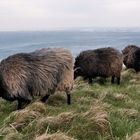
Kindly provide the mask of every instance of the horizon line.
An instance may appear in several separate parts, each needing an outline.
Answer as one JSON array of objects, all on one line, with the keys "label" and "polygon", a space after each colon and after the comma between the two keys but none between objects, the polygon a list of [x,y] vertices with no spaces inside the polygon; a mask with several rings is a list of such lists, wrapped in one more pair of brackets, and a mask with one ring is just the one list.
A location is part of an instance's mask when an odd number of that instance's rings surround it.
[{"label": "horizon line", "polygon": [[0,32],[31,32],[29,31],[34,32],[40,32],[55,31],[89,31],[87,30],[92,31],[96,31],[100,30],[98,31],[104,30],[102,31],[109,30],[117,29],[120,30],[130,30],[135,29],[136,32],[136,29],[140,30],[140,26],[138,26],[130,27],[132,26],[128,27],[122,27],[124,26],[120,27],[114,26],[115,27],[111,26],[113,27],[107,27],[103,26],[105,27],[72,27],[64,28],[66,27],[62,28],[64,27],[59,27],[47,29],[16,29],[18,30],[14,29],[16,30],[10,29],[12,30],[8,29],[10,30],[0,30]]}]

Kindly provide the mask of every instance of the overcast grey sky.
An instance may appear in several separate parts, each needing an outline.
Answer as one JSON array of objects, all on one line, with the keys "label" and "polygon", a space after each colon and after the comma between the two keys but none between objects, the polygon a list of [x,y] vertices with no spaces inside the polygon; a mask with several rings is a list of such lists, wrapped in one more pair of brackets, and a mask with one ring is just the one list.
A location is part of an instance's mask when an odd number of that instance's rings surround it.
[{"label": "overcast grey sky", "polygon": [[75,28],[88,27],[140,27],[140,0],[0,0],[0,30],[34,30],[67,29],[75,27]]}]

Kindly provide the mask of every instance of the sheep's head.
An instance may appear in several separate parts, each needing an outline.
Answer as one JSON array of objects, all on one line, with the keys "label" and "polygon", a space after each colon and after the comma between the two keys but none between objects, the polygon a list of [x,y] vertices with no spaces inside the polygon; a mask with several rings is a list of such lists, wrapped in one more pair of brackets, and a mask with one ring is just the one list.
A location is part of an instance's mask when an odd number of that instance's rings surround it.
[{"label": "sheep's head", "polygon": [[123,55],[127,55],[132,52],[139,48],[138,46],[134,45],[129,45],[123,49],[122,52]]},{"label": "sheep's head", "polygon": [[138,48],[139,50],[139,47],[135,45],[129,45],[122,50],[123,57],[123,61],[126,66],[127,62],[127,61],[130,55],[134,53]]}]

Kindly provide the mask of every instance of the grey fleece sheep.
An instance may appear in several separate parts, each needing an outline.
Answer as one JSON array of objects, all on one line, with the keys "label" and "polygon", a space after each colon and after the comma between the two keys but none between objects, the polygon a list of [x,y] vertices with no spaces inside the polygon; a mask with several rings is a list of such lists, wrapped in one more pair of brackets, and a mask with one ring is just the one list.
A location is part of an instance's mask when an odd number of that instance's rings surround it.
[{"label": "grey fleece sheep", "polygon": [[136,70],[137,72],[140,71],[140,48],[138,46],[134,45],[129,45],[122,50],[123,56],[123,60],[124,64],[126,67],[127,68],[132,68]]},{"label": "grey fleece sheep", "polygon": [[[22,108],[22,103],[28,103],[32,100],[34,96],[41,96],[43,102],[45,102],[51,94],[53,94],[56,90],[61,89],[64,85],[64,81],[67,81],[68,85],[70,82],[73,84],[71,79],[73,79],[73,58],[71,53],[69,50],[61,48],[57,48],[51,49],[46,48],[46,49],[37,50],[33,52],[29,53],[20,53],[10,56],[7,58],[1,61],[0,66],[0,96],[5,99],[11,101],[17,100],[18,102],[18,109]],[[67,101],[69,105],[70,103],[70,89],[71,91],[73,85],[70,85],[70,88],[67,87],[62,89],[66,91],[67,95]],[[69,77],[66,77],[66,73],[70,73]],[[69,82],[64,78],[70,79],[71,81]]]},{"label": "grey fleece sheep", "polygon": [[102,48],[93,50],[89,50],[81,52],[76,58],[75,60],[74,71],[74,79],[79,76],[82,76],[85,80],[88,79],[90,84],[91,82],[92,84],[92,78],[94,78],[98,76],[105,78],[111,76],[112,76],[112,78],[111,82],[114,83],[114,79],[116,76],[117,80],[117,83],[120,84],[120,75],[122,68],[122,56],[120,52],[113,48],[109,47],[107,48]]}]

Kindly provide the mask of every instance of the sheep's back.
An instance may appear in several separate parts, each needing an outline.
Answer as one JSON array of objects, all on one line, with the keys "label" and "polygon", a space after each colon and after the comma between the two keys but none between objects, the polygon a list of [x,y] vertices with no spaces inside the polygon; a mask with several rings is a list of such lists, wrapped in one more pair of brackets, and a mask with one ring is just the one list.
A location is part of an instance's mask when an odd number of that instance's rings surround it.
[{"label": "sheep's back", "polygon": [[81,67],[84,71],[84,73],[88,73],[92,75],[94,74],[97,75],[107,76],[118,71],[121,71],[122,67],[122,56],[120,52],[112,48],[102,48],[100,49],[84,51],[76,58],[76,63],[74,64],[78,67]]}]

